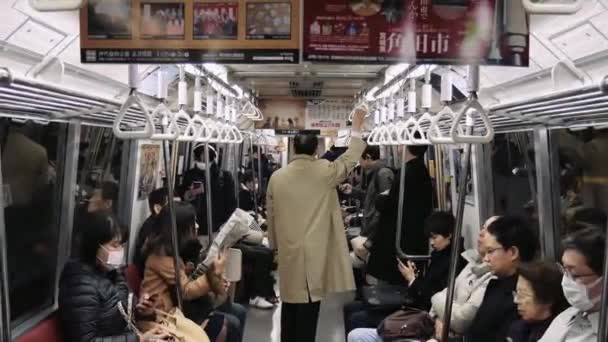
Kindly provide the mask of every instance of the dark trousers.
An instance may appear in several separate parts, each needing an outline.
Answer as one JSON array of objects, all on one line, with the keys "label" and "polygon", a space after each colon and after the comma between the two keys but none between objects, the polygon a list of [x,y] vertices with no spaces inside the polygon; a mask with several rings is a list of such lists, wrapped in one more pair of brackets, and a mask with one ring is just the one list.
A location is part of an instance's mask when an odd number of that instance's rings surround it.
[{"label": "dark trousers", "polygon": [[296,304],[282,302],[281,321],[281,342],[315,342],[318,321],[320,309],[320,302],[300,303]]},{"label": "dark trousers", "polygon": [[225,318],[227,322],[228,326],[228,332],[227,341],[232,342],[242,342],[244,334],[246,322],[247,314],[247,309],[241,305],[236,303],[233,303],[228,300],[228,301],[217,308],[217,311],[221,312]]},{"label": "dark trousers", "polygon": [[234,246],[243,252],[243,263],[247,271],[244,275],[244,281],[247,285],[246,291],[248,299],[252,299],[256,297],[269,298],[275,297],[274,286],[274,280],[271,274],[273,268],[274,256],[272,250],[262,245],[253,245],[245,243],[240,243]]}]

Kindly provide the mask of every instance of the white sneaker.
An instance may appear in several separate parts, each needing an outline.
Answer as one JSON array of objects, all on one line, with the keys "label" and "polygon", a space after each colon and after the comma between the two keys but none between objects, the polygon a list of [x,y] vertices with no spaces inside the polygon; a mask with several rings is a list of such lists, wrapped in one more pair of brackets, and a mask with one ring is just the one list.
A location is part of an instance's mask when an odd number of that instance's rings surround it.
[{"label": "white sneaker", "polygon": [[275,308],[274,307],[274,305],[265,299],[261,297],[255,297],[254,299],[250,299],[249,304],[253,307],[266,310]]}]

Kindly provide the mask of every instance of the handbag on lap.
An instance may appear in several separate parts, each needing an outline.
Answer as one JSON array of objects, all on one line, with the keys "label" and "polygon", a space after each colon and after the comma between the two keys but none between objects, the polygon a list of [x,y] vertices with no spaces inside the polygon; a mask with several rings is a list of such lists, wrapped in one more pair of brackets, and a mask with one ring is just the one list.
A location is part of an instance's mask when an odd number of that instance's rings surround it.
[{"label": "handbag on lap", "polygon": [[378,335],[385,341],[393,341],[406,338],[425,340],[429,339],[434,334],[434,323],[427,312],[413,308],[404,308],[387,317],[377,328]]}]

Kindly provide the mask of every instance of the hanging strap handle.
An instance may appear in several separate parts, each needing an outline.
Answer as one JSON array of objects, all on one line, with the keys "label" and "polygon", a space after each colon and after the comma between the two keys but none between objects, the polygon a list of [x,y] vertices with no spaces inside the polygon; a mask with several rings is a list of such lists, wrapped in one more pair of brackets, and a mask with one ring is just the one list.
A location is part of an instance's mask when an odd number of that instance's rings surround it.
[{"label": "hanging strap handle", "polygon": [[[449,106],[445,106],[443,109],[434,116],[428,134],[429,141],[434,144],[453,144],[455,143],[450,134],[451,128],[456,124],[458,131],[459,134],[463,134],[462,129],[460,125],[456,120],[456,115],[453,111]],[[448,133],[444,134],[440,126],[444,118],[448,118],[443,122],[448,128]]]},{"label": "hanging strap handle", "polygon": [[177,122],[176,117],[174,113],[170,111],[164,103],[160,103],[154,110],[152,114],[153,119],[159,118],[161,122],[161,129],[166,126],[166,132],[154,133],[149,139],[157,141],[160,140],[175,140],[179,138],[180,132]]},{"label": "hanging strap handle", "polygon": [[[494,129],[486,112],[474,96],[472,96],[467,102],[465,106],[458,113],[452,125],[450,135],[455,143],[480,143],[482,144],[491,142],[494,137]],[[483,123],[486,130],[485,135],[479,136],[471,134],[462,133],[462,130],[459,131],[459,124],[466,114],[467,126],[474,125],[474,122],[470,111],[474,111],[477,112]]]},{"label": "hanging strap handle", "polygon": [[[116,137],[122,139],[146,139],[151,137],[154,132],[154,120],[148,109],[139,96],[137,92],[138,82],[138,72],[137,65],[129,65],[129,80],[130,92],[129,96],[125,102],[121,107],[118,114],[113,123],[113,132]],[[121,129],[122,122],[125,118],[128,111],[134,104],[138,106],[144,115],[145,125],[143,129],[139,131],[126,131]]]}]

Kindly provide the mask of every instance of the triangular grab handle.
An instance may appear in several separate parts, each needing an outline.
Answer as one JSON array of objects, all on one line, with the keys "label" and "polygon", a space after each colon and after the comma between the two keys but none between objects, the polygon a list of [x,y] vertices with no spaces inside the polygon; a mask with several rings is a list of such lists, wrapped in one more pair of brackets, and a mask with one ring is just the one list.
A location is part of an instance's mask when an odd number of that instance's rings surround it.
[{"label": "triangular grab handle", "polygon": [[177,124],[176,115],[167,108],[165,104],[161,103],[154,110],[152,114],[152,118],[156,118],[164,114],[169,118],[169,122],[166,133],[155,133],[149,138],[152,140],[175,140],[179,138],[180,132],[179,128]]},{"label": "triangular grab handle", "polygon": [[457,125],[460,133],[462,133],[462,131],[459,124],[456,120],[456,115],[453,111],[449,106],[445,106],[443,109],[434,116],[428,134],[429,141],[434,144],[454,144],[454,141],[449,133],[445,135],[443,134],[439,125],[443,118],[448,118],[446,125],[449,125],[450,131],[452,126]]},{"label": "triangular grab handle", "polygon": [[[116,137],[120,139],[148,139],[154,134],[154,123],[153,118],[149,111],[142,101],[137,95],[135,90],[132,90],[132,93],[121,107],[117,117],[115,118],[113,126],[113,132]],[[125,131],[121,129],[121,124],[127,114],[127,112],[133,104],[138,105],[144,115],[145,125],[143,129],[139,131]]]},{"label": "triangular grab handle", "polygon": [[[459,111],[451,128],[450,135],[455,143],[478,143],[482,144],[491,142],[494,137],[494,130],[486,112],[478,101],[474,99],[470,99],[465,106]],[[458,130],[459,124],[462,119],[467,116],[470,110],[473,110],[477,112],[483,123],[486,130],[486,134],[482,136],[474,135],[468,135]],[[469,118],[467,118],[467,125],[475,125],[471,122],[468,122]]]}]

